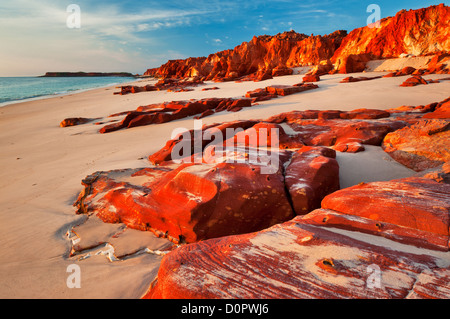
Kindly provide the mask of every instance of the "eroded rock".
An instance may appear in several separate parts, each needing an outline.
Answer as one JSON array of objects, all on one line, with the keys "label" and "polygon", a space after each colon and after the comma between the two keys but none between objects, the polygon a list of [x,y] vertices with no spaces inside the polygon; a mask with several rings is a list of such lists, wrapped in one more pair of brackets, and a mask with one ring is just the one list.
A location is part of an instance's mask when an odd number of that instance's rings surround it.
[{"label": "eroded rock", "polygon": [[404,165],[416,171],[420,171],[438,166],[450,160],[450,121],[441,119],[432,119],[428,120],[420,120],[415,124],[396,131],[389,134],[384,138],[382,146],[385,151],[394,159]]}]

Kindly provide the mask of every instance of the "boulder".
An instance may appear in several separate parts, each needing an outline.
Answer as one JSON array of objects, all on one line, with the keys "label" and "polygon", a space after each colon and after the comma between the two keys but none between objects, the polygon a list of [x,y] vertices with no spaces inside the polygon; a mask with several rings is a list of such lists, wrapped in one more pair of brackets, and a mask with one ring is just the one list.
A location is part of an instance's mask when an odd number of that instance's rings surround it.
[{"label": "boulder", "polygon": [[347,35],[346,31],[337,31],[325,36],[309,36],[292,31],[288,31],[273,36],[263,35],[256,37],[235,47],[234,49],[217,52],[201,58],[191,58],[183,60],[170,60],[160,67],[147,70],[146,75],[167,78],[173,77],[178,78],[186,78],[192,75],[192,70],[196,69],[196,74],[204,76],[205,80],[222,81],[240,80],[245,81],[262,81],[276,76],[289,75],[293,74],[292,67],[310,64],[316,65],[323,61],[329,60],[340,44],[343,38]]},{"label": "boulder", "polygon": [[426,85],[429,83],[420,76],[416,75],[417,76],[413,76],[404,81],[400,86],[405,87],[410,87],[419,85],[423,84]]},{"label": "boulder", "polygon": [[383,149],[394,159],[404,165],[416,171],[421,171],[441,165],[446,162],[450,161],[450,121],[439,119],[431,119],[429,120],[421,120],[412,126],[401,129],[386,135],[382,144]]},{"label": "boulder", "polygon": [[381,76],[369,77],[354,77],[350,76],[350,77],[345,78],[340,81],[340,83],[350,83],[363,81],[367,81],[381,78]]},{"label": "boulder", "polygon": [[192,116],[196,116],[199,118],[211,115],[215,112],[219,112],[225,110],[233,112],[239,111],[244,107],[252,107],[252,99],[244,98],[239,99],[227,98],[208,98],[200,100],[181,101],[165,102],[161,104],[153,104],[139,107],[134,111],[124,112],[125,118],[119,123],[108,124],[99,130],[100,133],[107,133],[126,128],[164,123]]},{"label": "boulder", "polygon": [[333,221],[331,217],[326,219],[322,224],[327,224],[331,227],[340,227],[352,230],[358,230],[375,234],[405,243],[445,251],[449,250],[450,201],[450,185],[425,178],[412,177],[384,182],[365,183],[337,191],[323,199],[321,208],[347,215],[362,217],[370,226],[355,225],[350,221],[344,222],[339,226],[337,221]]},{"label": "boulder", "polygon": [[322,202],[322,207],[308,214],[254,233],[218,238],[180,247],[164,256],[157,276],[143,298],[185,298],[192,299],[209,298],[270,299],[312,298],[337,299],[350,298],[355,299],[446,298],[450,297],[450,271],[448,257],[445,252],[449,252],[450,185],[436,182],[426,178],[413,177],[385,182],[377,182],[350,187],[330,194]]},{"label": "boulder", "polygon": [[400,71],[399,72],[397,75],[398,76],[409,75],[413,74],[416,70],[414,67],[408,66],[406,67],[405,67]]},{"label": "boulder", "polygon": [[450,99],[447,100],[449,101],[445,101],[440,103],[436,105],[434,109],[430,109],[432,112],[423,115],[423,118],[430,119],[450,119]]},{"label": "boulder", "polygon": [[361,152],[365,150],[365,147],[361,144],[357,142],[340,142],[340,143],[333,145],[332,148],[333,149],[340,152],[355,153]]},{"label": "boulder", "polygon": [[305,146],[294,153],[286,169],[285,178],[286,187],[288,189],[294,210],[297,215],[303,215],[308,213],[317,208],[320,208],[320,203],[325,196],[340,189],[339,176],[339,166],[335,158],[336,154],[333,150],[323,147],[315,147]]},{"label": "boulder", "polygon": [[372,109],[357,109],[350,111],[341,113],[340,116],[343,119],[377,119],[388,118],[390,117],[390,113],[386,111],[382,110]]},{"label": "boulder", "polygon": [[273,77],[282,76],[291,75],[293,74],[293,70],[290,68],[280,65],[282,66],[278,66],[272,69],[272,75]]},{"label": "boulder", "polygon": [[450,271],[445,260],[437,253],[422,254],[404,246],[390,246],[391,242],[387,241],[377,245],[371,242],[373,236],[312,225],[300,215],[291,221],[277,225],[262,231],[249,234],[219,238],[183,246],[164,256],[157,277],[151,284],[149,289],[143,298],[154,299],[327,299],[372,299],[429,298],[449,298]]},{"label": "boulder", "polygon": [[123,223],[134,229],[153,231],[156,235],[167,238],[176,243],[190,243],[205,239],[256,231],[293,218],[293,212],[284,189],[284,180],[281,170],[273,174],[265,174],[261,172],[261,166],[244,163],[221,163],[217,164],[183,164],[163,166],[138,170],[125,170],[96,173],[87,177],[83,182],[85,189],[80,195],[76,203],[79,213],[94,214],[106,223]]},{"label": "boulder", "polygon": [[[450,51],[450,44],[448,40],[448,26],[447,22],[450,17],[450,7],[441,4],[415,10],[401,10],[395,16],[381,19],[376,27],[369,25],[355,29],[348,34],[343,40],[340,46],[333,55],[331,62],[338,65],[348,57],[352,55],[371,54],[373,59],[382,59],[399,57],[403,54],[420,55],[433,54],[437,51],[442,52]],[[342,70],[338,66],[337,69]]]},{"label": "boulder", "polygon": [[[224,141],[224,145],[234,145],[256,147],[274,147],[282,149],[295,149],[302,148],[304,145],[302,141],[295,135],[291,136],[286,133],[283,127],[277,124],[262,122],[260,122],[245,130],[237,132],[232,138]],[[276,145],[272,145],[272,141],[276,141]]]}]

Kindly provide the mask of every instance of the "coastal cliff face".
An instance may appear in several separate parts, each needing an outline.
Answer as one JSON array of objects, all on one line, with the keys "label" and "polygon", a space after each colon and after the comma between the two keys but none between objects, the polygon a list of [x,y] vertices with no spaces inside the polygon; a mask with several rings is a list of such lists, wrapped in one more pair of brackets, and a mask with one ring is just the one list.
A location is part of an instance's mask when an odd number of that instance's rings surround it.
[{"label": "coastal cliff face", "polygon": [[398,57],[402,54],[423,55],[439,52],[450,52],[450,29],[447,24],[450,19],[450,6],[441,5],[410,11],[402,10],[393,17],[382,19],[379,28],[368,26],[356,29],[348,33],[341,30],[325,36],[309,36],[291,31],[271,36],[266,35],[255,37],[250,42],[245,42],[231,50],[226,50],[212,54],[207,57],[190,58],[182,60],[171,60],[158,68],[149,69],[143,74],[148,76],[185,78],[190,77],[199,77],[205,80],[213,80],[220,81],[233,80],[250,75],[254,75],[249,79],[262,80],[275,76],[293,74],[289,68],[298,66],[321,65],[317,73],[322,74],[333,72],[347,73],[363,71],[365,67],[365,63],[373,59]]},{"label": "coastal cliff face", "polygon": [[150,75],[160,77],[175,77],[180,78],[200,76],[208,80],[234,79],[256,73],[271,76],[284,75],[293,73],[288,68],[296,66],[317,64],[323,60],[329,59],[340,45],[343,38],[347,35],[346,31],[337,31],[329,35],[321,36],[309,36],[290,31],[271,36],[265,35],[253,38],[250,42],[245,42],[231,50],[226,50],[212,54],[207,57],[191,58],[184,60],[172,60],[158,68],[149,70],[143,75]]},{"label": "coastal cliff face", "polygon": [[384,58],[393,58],[398,57],[402,54],[409,54],[418,56],[445,51],[450,51],[450,29],[448,25],[450,18],[450,8],[442,4],[437,6],[433,6],[416,10],[403,10],[399,12],[393,17],[382,19],[379,28],[371,26],[362,27],[351,31],[334,54],[331,60],[335,64],[335,68],[341,71],[345,71],[344,64],[348,57],[354,55],[359,56],[366,60]]}]

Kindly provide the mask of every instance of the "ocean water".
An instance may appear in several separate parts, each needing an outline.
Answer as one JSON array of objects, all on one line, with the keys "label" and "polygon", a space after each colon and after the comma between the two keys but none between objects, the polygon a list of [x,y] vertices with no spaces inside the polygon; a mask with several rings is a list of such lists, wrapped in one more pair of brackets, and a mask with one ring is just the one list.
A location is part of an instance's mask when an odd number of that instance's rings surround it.
[{"label": "ocean water", "polygon": [[77,91],[109,86],[126,82],[136,81],[136,79],[132,77],[0,77],[0,107],[8,104],[35,98],[41,98],[54,95],[65,94]]}]

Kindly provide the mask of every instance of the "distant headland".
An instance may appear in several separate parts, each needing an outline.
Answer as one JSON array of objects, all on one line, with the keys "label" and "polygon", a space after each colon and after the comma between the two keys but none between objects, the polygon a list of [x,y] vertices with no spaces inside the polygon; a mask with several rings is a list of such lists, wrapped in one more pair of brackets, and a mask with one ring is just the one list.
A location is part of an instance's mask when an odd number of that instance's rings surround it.
[{"label": "distant headland", "polygon": [[121,77],[134,77],[136,76],[132,74],[127,72],[114,72],[110,73],[96,72],[48,72],[44,75],[40,77],[106,77],[110,76]]}]

